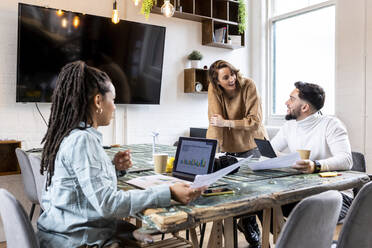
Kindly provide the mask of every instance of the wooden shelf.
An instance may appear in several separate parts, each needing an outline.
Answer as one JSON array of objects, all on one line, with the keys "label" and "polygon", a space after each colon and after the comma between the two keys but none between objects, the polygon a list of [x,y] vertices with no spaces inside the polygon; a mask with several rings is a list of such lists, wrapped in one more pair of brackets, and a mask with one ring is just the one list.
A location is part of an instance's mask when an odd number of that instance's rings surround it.
[{"label": "wooden shelf", "polygon": [[20,174],[20,169],[17,158],[15,153],[15,149],[21,147],[21,141],[11,140],[1,140],[0,143],[0,176],[4,175],[19,174]]},{"label": "wooden shelf", "polygon": [[[177,18],[200,22],[202,23],[202,45],[230,49],[237,49],[245,47],[244,33],[240,34],[238,30],[238,16],[239,2],[235,0],[171,0],[170,2],[177,8],[173,16]],[[226,32],[223,38],[224,43],[220,42],[216,42],[215,35],[215,31],[222,27],[226,27]],[[151,12],[157,14],[161,14],[161,7],[165,0],[158,0],[156,5],[152,8]],[[227,44],[227,36],[235,36],[235,44]],[[178,1],[182,7],[182,12],[177,5]]]},{"label": "wooden shelf", "polygon": [[[184,69],[184,92],[187,93],[193,93],[206,94],[208,91],[209,82],[208,77],[208,70],[206,69],[192,68],[187,68],[189,69]],[[196,91],[195,87],[197,83],[201,83],[203,87],[202,91],[198,92],[199,91]]]}]

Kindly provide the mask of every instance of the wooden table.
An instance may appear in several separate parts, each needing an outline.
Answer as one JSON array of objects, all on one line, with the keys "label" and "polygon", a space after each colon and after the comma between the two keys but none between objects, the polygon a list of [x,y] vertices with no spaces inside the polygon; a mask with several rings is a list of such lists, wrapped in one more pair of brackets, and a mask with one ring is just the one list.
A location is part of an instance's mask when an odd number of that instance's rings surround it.
[{"label": "wooden table", "polygon": [[[327,178],[322,178],[317,174],[302,174],[292,169],[265,170],[252,172],[245,163],[240,169],[238,173],[226,176],[218,181],[216,185],[227,185],[235,190],[235,194],[206,197],[202,197],[186,206],[172,201],[172,206],[167,208],[149,209],[135,216],[147,224],[141,231],[151,233],[167,232],[174,233],[186,229],[190,229],[191,239],[195,247],[199,247],[197,237],[194,228],[201,223],[213,222],[212,232],[208,247],[223,247],[223,237],[224,239],[224,247],[234,247],[233,223],[233,217],[264,210],[263,224],[262,247],[266,248],[269,244],[269,237],[271,210],[274,214],[274,242],[277,237],[283,224],[280,206],[286,204],[298,201],[308,196],[329,190],[343,190],[360,186],[369,181],[368,175],[363,173],[351,171],[342,171],[340,176]],[[154,174],[153,165],[149,162],[152,158],[152,146],[147,144],[139,144],[120,147],[106,150],[107,154],[112,158],[117,151],[128,149],[132,151],[133,166],[126,175],[118,180],[118,189],[129,190],[134,188],[124,182],[135,177]],[[157,145],[157,152],[166,153],[173,157],[177,148],[171,146]],[[225,227],[222,233],[222,223]]]}]

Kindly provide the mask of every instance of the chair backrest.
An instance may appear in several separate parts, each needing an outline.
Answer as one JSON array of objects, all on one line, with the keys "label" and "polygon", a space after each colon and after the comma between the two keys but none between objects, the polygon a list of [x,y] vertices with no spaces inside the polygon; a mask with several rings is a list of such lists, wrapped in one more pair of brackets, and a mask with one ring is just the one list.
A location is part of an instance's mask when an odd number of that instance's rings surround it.
[{"label": "chair backrest", "polygon": [[372,210],[372,181],[363,186],[354,200],[349,210],[344,222],[339,238],[337,248],[343,248],[360,247],[367,248],[372,247]]},{"label": "chair backrest", "polygon": [[342,195],[337,191],[328,191],[320,194],[305,198],[294,208],[285,224],[276,244],[275,248],[327,248],[331,247],[333,234],[336,226],[342,203]]},{"label": "chair backrest", "polygon": [[39,204],[39,200],[38,195],[35,179],[30,160],[26,152],[19,148],[16,148],[16,154],[20,167],[24,186],[24,190],[26,194],[26,195],[31,202],[35,204]]},{"label": "chair backrest", "polygon": [[36,187],[37,194],[38,200],[41,206],[41,197],[43,190],[44,186],[45,188],[46,178],[46,173],[43,174],[45,175],[41,175],[40,171],[40,167],[41,161],[40,157],[35,156],[31,154],[31,155],[28,156],[30,161],[31,166],[33,173],[35,183]]},{"label": "chair backrest", "polygon": [[4,227],[5,235],[6,236],[7,248],[39,248],[39,243],[28,217],[20,203],[9,192],[4,189],[0,189],[0,213]]},{"label": "chair backrest", "polygon": [[365,158],[363,154],[358,152],[352,152],[352,155],[353,165],[351,169],[351,170],[355,171],[366,172],[366,165]]}]

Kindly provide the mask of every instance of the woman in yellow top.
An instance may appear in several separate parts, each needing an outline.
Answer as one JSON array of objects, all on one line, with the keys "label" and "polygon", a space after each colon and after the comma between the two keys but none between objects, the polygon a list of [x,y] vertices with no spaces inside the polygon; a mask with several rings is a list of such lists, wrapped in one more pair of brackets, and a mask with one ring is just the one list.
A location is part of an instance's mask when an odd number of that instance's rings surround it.
[{"label": "woman in yellow top", "polygon": [[[260,99],[254,83],[251,79],[243,78],[239,71],[234,66],[227,62],[222,60],[218,60],[211,65],[209,71],[209,78],[210,82],[208,90],[208,107],[209,127],[207,133],[207,138],[218,139],[220,150],[228,154],[240,157],[247,157],[251,155],[260,156],[255,143],[254,138],[264,139],[267,135],[262,122],[262,108]],[[243,232],[247,241],[250,243],[250,247],[260,247],[260,232],[257,225],[255,215],[243,217],[238,224],[239,230]]]}]

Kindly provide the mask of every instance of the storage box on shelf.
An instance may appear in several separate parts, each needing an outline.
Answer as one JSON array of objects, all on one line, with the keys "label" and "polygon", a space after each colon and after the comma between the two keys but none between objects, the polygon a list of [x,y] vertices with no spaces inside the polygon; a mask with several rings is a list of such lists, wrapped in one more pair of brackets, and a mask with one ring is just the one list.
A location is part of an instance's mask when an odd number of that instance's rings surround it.
[{"label": "storage box on shelf", "polygon": [[17,158],[15,153],[15,149],[19,147],[20,149],[21,145],[21,141],[11,140],[0,140],[0,176],[4,175],[19,174],[20,174],[20,169]]},{"label": "storage box on shelf", "polygon": [[[170,2],[177,8],[173,17],[195,21],[202,22],[202,45],[232,49],[241,48],[245,46],[244,33],[240,34],[238,30],[238,15],[239,3],[235,0],[171,0]],[[158,0],[156,6],[153,6],[152,13],[161,14],[160,9],[164,2],[164,0]],[[227,37],[230,36],[235,36],[234,42],[229,45]]]},{"label": "storage box on shelf", "polygon": [[[204,69],[190,68],[184,70],[184,92],[187,93],[207,93],[209,81],[208,80],[208,70]],[[196,85],[198,83],[202,84],[202,89],[198,92]]]}]

